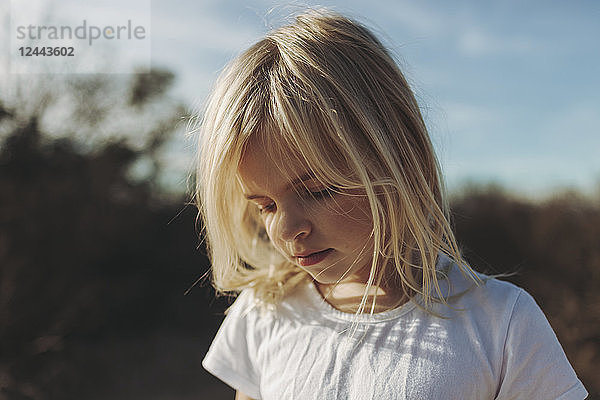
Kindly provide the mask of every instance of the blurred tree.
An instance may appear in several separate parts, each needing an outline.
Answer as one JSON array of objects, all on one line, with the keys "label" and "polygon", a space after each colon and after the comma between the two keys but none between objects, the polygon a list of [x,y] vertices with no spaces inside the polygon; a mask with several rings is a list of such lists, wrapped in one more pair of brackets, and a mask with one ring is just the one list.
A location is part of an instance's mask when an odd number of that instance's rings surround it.
[{"label": "blurred tree", "polygon": [[135,106],[142,106],[154,97],[162,95],[174,80],[174,75],[172,72],[163,70],[149,72],[143,71],[138,71],[130,89],[129,104]]}]

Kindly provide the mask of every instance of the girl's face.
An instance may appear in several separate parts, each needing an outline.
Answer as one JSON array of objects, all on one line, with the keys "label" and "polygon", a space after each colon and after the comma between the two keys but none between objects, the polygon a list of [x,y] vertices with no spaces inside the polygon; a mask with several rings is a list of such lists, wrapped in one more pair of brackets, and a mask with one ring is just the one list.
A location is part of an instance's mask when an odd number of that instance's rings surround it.
[{"label": "girl's face", "polygon": [[[248,200],[255,204],[259,211],[267,233],[274,246],[288,259],[309,273],[318,283],[325,284],[340,282],[356,282],[365,283],[369,274],[373,250],[372,231],[373,227],[368,200],[364,193],[340,194],[331,192],[310,175],[308,168],[290,159],[283,159],[270,154],[261,147],[260,142],[251,140],[238,167],[239,180],[244,194]],[[285,175],[277,166],[285,166],[289,173]],[[300,177],[290,182],[289,175]]]}]

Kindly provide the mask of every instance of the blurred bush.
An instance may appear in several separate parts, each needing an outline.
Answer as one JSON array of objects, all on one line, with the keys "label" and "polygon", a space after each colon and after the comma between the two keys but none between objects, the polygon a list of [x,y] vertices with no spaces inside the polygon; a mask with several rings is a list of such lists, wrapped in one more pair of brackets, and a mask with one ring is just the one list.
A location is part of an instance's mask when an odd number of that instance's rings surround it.
[{"label": "blurred bush", "polygon": [[[186,204],[185,195],[165,195],[155,183],[160,167],[160,151],[170,138],[182,114],[182,107],[164,96],[169,74],[160,71],[131,75],[130,81],[116,85],[100,77],[92,76],[62,83],[61,90],[51,90],[39,98],[32,94],[0,103],[0,129],[3,133],[0,160],[0,399],[86,399],[185,398],[191,394],[202,397],[215,381],[202,372],[200,362],[219,323],[219,312],[207,309],[215,301],[206,287],[193,290],[188,297],[183,294],[208,267],[198,243],[194,209]],[[49,134],[47,119],[57,104],[68,104],[74,99],[63,118],[63,134]],[[148,160],[145,174],[131,174],[131,169],[142,159]],[[142,138],[121,134],[126,126],[136,126]],[[44,93],[45,86],[32,93]],[[122,123],[112,123],[117,116]]]}]

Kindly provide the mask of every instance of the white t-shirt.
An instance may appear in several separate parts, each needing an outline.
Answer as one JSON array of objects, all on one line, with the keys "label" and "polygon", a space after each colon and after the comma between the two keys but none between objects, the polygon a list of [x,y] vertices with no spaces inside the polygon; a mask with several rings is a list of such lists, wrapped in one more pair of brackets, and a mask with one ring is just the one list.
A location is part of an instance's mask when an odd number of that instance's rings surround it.
[{"label": "white t-shirt", "polygon": [[529,294],[512,284],[489,278],[484,285],[476,286],[462,275],[456,266],[447,265],[449,279],[442,281],[443,292],[453,295],[468,291],[450,301],[452,308],[440,304],[433,307],[443,318],[427,313],[417,306],[419,296],[399,308],[376,314],[359,316],[358,330],[351,336],[348,331],[356,317],[352,314],[340,312],[324,301],[312,282],[291,293],[274,311],[261,311],[257,308],[251,291],[243,291],[230,310],[203,361],[204,368],[235,389],[257,399],[320,399],[378,399],[537,399],[581,400],[587,396],[587,392],[573,370],[545,316]]}]

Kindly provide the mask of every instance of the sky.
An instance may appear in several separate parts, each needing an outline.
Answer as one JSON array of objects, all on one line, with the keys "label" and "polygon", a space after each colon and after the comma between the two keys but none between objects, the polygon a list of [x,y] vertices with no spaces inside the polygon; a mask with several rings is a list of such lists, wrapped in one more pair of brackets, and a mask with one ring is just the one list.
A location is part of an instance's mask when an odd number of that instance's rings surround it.
[{"label": "sky", "polygon": [[[574,188],[587,192],[600,191],[600,2],[596,1],[460,1],[309,1],[291,3],[260,0],[237,1],[199,0],[127,0],[94,9],[94,15],[106,14],[147,18],[150,7],[151,66],[171,69],[178,75],[172,95],[182,98],[193,109],[201,108],[215,79],[226,63],[270,30],[288,21],[290,15],[307,7],[325,6],[359,20],[373,30],[394,55],[416,94],[450,189],[456,189],[468,183],[495,183],[527,196],[540,196],[561,188]],[[188,166],[193,153],[193,146],[182,134],[180,143],[168,158],[173,165]],[[54,1],[62,9],[75,9],[76,0]]]}]

